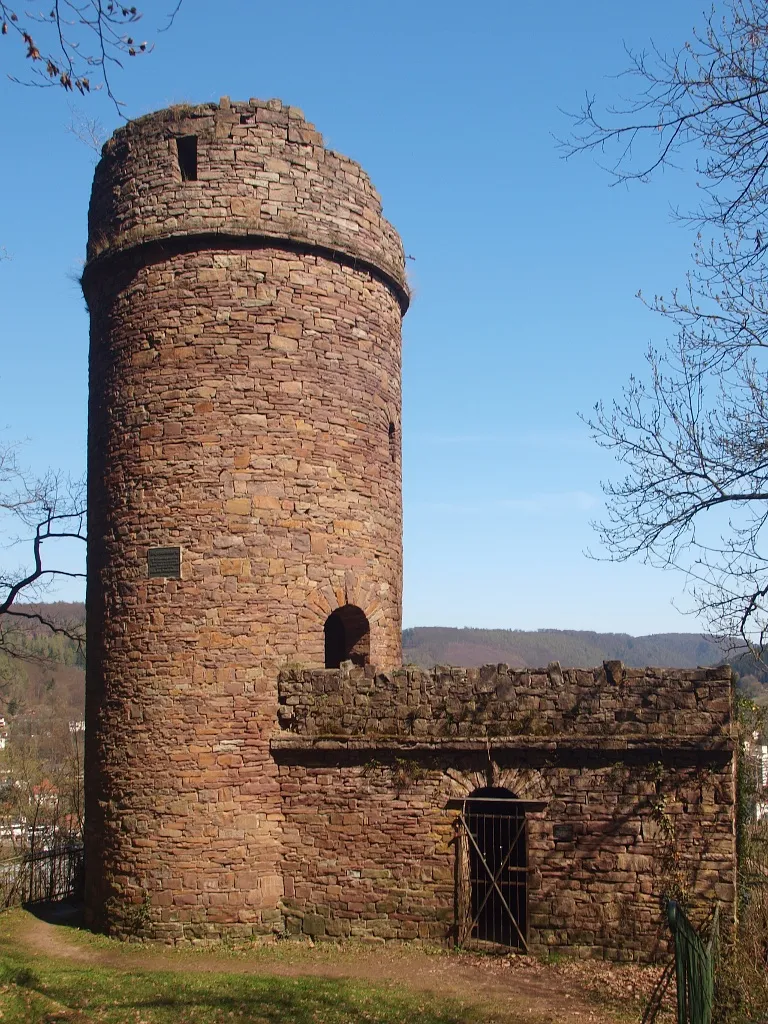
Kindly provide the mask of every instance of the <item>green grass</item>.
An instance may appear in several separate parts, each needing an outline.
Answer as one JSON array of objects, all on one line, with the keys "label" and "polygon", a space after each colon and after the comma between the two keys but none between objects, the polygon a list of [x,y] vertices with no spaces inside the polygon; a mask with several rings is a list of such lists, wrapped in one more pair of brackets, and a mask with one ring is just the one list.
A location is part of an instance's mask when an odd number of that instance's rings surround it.
[{"label": "green grass", "polygon": [[6,962],[0,984],[0,1002],[3,1024],[46,1024],[58,1016],[67,1019],[62,1011],[80,1011],[84,1018],[111,1024],[144,1024],[213,1024],[218,1021],[239,1024],[351,1024],[362,1021],[374,1024],[408,1024],[416,1019],[424,1024],[467,1024],[478,1019],[476,1007],[471,1012],[426,998],[420,999],[356,983],[310,978],[284,979],[250,975],[153,973],[149,974],[35,963],[33,968],[20,968]]},{"label": "green grass", "polygon": [[187,960],[186,970],[160,972],[97,966],[37,955],[32,958],[14,940],[14,922],[6,919],[0,926],[0,1024],[76,1024],[95,1021],[101,1024],[359,1024],[412,1024],[474,1024],[498,1022],[500,1017],[482,1009],[393,988],[354,981],[306,977],[286,978],[252,974],[194,972]]}]

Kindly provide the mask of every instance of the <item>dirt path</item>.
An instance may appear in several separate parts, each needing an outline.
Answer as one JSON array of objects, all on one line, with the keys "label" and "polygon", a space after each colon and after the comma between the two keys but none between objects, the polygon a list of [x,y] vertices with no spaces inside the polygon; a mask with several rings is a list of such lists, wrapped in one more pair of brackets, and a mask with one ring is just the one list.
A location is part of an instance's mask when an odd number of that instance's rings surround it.
[{"label": "dirt path", "polygon": [[400,985],[412,990],[430,992],[466,1003],[482,1003],[502,1013],[529,1019],[534,1024],[626,1024],[627,1019],[596,1005],[577,978],[563,976],[557,967],[546,966],[528,957],[491,958],[465,954],[429,953],[413,947],[320,944],[316,946],[283,943],[240,951],[180,950],[152,945],[128,945],[85,941],[81,935],[63,921],[50,922],[25,914],[14,936],[32,955],[39,953],[58,959],[128,971],[260,974],[286,977],[313,976],[374,982],[385,985]]}]

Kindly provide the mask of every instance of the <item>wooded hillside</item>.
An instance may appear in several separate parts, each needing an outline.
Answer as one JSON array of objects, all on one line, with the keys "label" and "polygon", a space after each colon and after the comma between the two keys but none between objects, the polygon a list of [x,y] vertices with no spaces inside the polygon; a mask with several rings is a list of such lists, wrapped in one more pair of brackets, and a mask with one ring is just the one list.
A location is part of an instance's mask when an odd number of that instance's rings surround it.
[{"label": "wooded hillside", "polygon": [[[442,627],[415,627],[403,631],[403,663],[429,667],[438,664],[475,667],[485,664],[505,663],[513,667],[543,667],[555,660],[565,667],[596,667],[606,660],[620,660],[630,667],[654,666],[680,668],[714,665],[724,660],[723,651],[701,634],[671,633],[634,637],[628,634],[549,629],[535,631]],[[59,707],[71,717],[81,718],[84,699],[84,650],[67,637],[55,634],[31,620],[21,624],[22,636],[17,642],[30,657],[21,659],[0,656],[0,679],[4,692],[5,714],[40,703]],[[747,691],[768,692],[768,668],[756,664],[750,656],[729,657]],[[85,609],[81,603],[39,605],[44,617],[73,626],[85,624]]]},{"label": "wooded hillside", "polygon": [[659,666],[674,668],[684,668],[713,665],[723,660],[723,653],[716,645],[700,634],[670,633],[636,637],[626,634],[600,633],[588,631],[545,629],[534,631],[437,627],[416,627],[403,631],[403,661],[427,667],[438,664],[474,667],[490,663],[505,663],[513,667],[543,667],[553,661],[559,661],[563,667],[594,667],[606,660],[620,660],[630,667]]},{"label": "wooded hillside", "polygon": [[[85,647],[69,637],[53,631],[35,620],[3,615],[0,627],[7,636],[12,632],[7,648],[19,656],[13,656],[0,650],[0,713],[12,725],[20,720],[47,716],[67,721],[82,720],[84,715],[84,685]],[[47,620],[65,626],[69,632],[74,634],[83,629],[85,622],[85,609],[82,603],[57,602],[38,605],[22,605],[23,610],[32,613],[38,612]]]}]

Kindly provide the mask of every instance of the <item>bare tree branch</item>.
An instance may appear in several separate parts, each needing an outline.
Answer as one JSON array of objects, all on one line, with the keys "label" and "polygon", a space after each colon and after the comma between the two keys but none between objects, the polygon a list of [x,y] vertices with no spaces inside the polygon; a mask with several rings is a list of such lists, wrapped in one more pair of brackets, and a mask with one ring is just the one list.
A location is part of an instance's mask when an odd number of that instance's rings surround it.
[{"label": "bare tree branch", "polygon": [[102,148],[108,134],[99,120],[87,116],[72,104],[70,108],[70,120],[64,129],[89,148],[100,154]]},{"label": "bare tree branch", "polygon": [[[54,0],[48,13],[36,13],[20,8],[11,0],[0,0],[0,34],[16,40],[20,45],[17,56],[26,67],[24,72],[8,76],[19,84],[41,87],[58,86],[69,92],[76,90],[82,95],[102,87],[118,109],[123,105],[112,90],[111,71],[122,68],[124,59],[137,57],[152,51],[152,45],[135,37],[134,32],[143,14],[134,6],[108,0]],[[177,0],[164,31],[171,27],[184,1]]]},{"label": "bare tree branch", "polygon": [[83,482],[74,483],[56,474],[50,473],[38,479],[25,472],[18,463],[16,447],[11,446],[0,447],[0,519],[5,532],[12,528],[21,532],[7,540],[6,547],[24,549],[29,554],[17,569],[0,568],[0,651],[15,656],[26,657],[22,621],[36,622],[54,633],[61,634],[81,645],[85,642],[81,625],[55,621],[27,604],[29,600],[38,598],[58,579],[84,578],[85,572],[64,568],[56,564],[56,544],[63,541],[85,541],[85,493]]},{"label": "bare tree branch", "polygon": [[609,558],[617,560],[639,557],[655,565],[686,571],[692,594],[715,635],[743,641],[760,654],[768,639],[768,282],[765,258],[768,241],[768,2],[764,0],[725,0],[720,15],[713,9],[701,30],[670,56],[653,47],[646,53],[630,53],[625,78],[639,88],[623,105],[601,113],[590,96],[574,119],[574,134],[562,145],[566,158],[585,151],[609,155],[608,168],[615,182],[644,181],[688,150],[694,158],[693,169],[704,198],[697,209],[681,217],[700,226],[691,269],[684,287],[646,303],[670,323],[671,339],[661,351],[648,351],[646,379],[631,379],[616,401],[598,404],[587,420],[596,442],[614,454],[625,474],[604,484],[606,515],[595,527]]}]

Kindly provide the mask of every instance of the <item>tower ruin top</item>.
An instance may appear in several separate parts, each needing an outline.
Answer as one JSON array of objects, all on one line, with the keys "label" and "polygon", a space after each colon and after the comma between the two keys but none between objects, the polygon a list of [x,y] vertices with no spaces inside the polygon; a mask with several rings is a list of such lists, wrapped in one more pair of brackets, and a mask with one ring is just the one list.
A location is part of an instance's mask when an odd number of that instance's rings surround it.
[{"label": "tower ruin top", "polygon": [[312,250],[372,272],[394,291],[404,312],[409,300],[402,243],[393,227],[383,218],[380,197],[357,162],[324,147],[322,137],[297,108],[285,105],[278,99],[233,102],[225,97],[217,104],[172,107],[134,120],[117,130],[103,148],[101,160],[96,170],[89,214],[88,271],[93,264],[142,244],[166,242],[183,249],[186,239],[226,239],[228,244],[278,241]]}]

